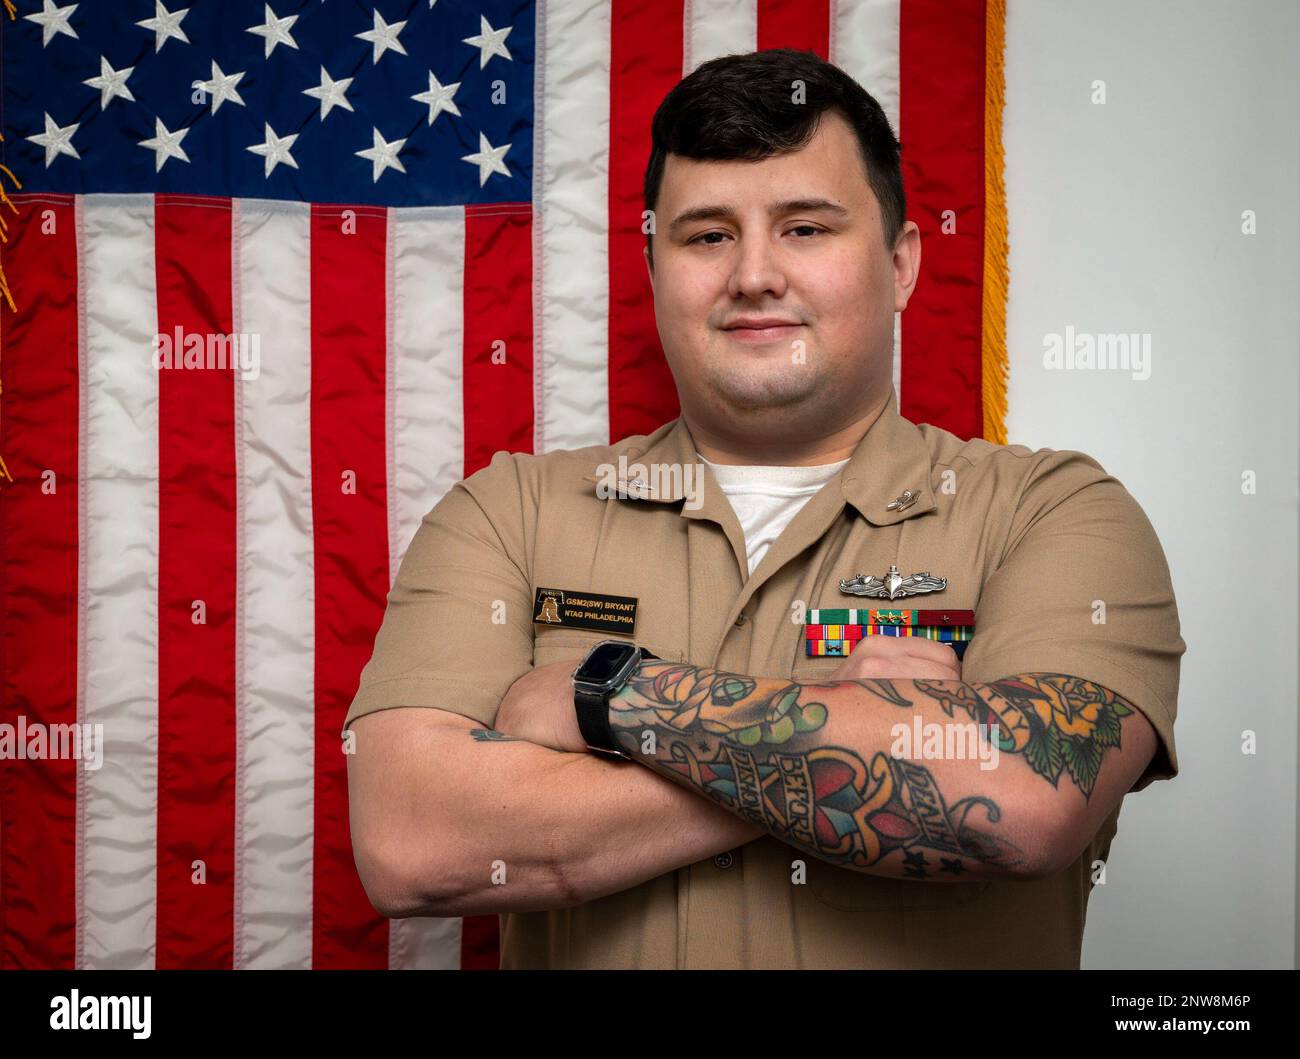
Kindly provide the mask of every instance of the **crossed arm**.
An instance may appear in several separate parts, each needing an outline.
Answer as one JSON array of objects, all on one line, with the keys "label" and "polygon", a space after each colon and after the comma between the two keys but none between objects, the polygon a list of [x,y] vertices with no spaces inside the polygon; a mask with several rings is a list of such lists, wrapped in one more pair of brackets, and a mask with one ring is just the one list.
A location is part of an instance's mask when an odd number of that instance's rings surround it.
[{"label": "crossed arm", "polygon": [[994,877],[1039,878],[1068,866],[1145,768],[1155,749],[1155,733],[1140,711],[1103,686],[1068,675],[1032,672],[984,684],[952,680],[842,680],[816,684],[753,677],[685,664],[646,660],[609,706],[617,743],[638,762],[809,854],[849,869],[896,877],[941,881]]},{"label": "crossed arm", "polygon": [[[792,860],[803,852],[851,870],[921,881],[956,881],[992,877],[1031,879],[1058,871],[1073,860],[1145,768],[1157,744],[1153,728],[1132,705],[1095,683],[1055,674],[1028,674],[984,684],[957,680],[877,679],[804,684],[726,673],[711,668],[648,660],[611,704],[611,722],[638,763],[614,762],[531,732],[498,733],[460,715],[420,707],[380,711],[357,720],[357,752],[348,759],[353,841],[359,870],[372,902],[385,916],[455,916],[568,907],[617,892],[769,833],[792,847]],[[963,758],[895,757],[895,723],[993,723],[998,765],[983,769],[978,755]],[[535,699],[519,715],[531,718],[545,711]],[[557,696],[556,715],[571,716],[572,706]]]}]

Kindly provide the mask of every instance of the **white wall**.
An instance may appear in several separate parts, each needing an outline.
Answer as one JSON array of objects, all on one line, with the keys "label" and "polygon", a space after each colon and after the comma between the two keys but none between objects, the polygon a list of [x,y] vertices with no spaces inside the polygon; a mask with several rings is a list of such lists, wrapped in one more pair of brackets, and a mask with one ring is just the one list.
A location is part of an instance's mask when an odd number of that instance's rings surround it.
[{"label": "white wall", "polygon": [[[1092,891],[1083,956],[1084,968],[1293,967],[1297,949],[1297,538],[1300,366],[1300,3],[1276,0],[1160,2],[1147,0],[1010,0],[1007,24],[1006,176],[1010,216],[1010,441],[1088,452],[1129,488],[1152,520],[1170,560],[1186,643],[1175,735],[1181,773],[1125,800],[1104,886]],[[1051,371],[1043,367],[1043,336],[1071,324],[1080,332],[1149,332],[1153,367],[1145,382],[1121,372]],[[1256,211],[1258,234],[1242,235],[1242,210]],[[1257,733],[1257,754],[1241,753],[1244,729]],[[1245,469],[1257,473],[1257,495],[1241,492]],[[1089,99],[1098,78],[1107,84],[1105,106]]]}]

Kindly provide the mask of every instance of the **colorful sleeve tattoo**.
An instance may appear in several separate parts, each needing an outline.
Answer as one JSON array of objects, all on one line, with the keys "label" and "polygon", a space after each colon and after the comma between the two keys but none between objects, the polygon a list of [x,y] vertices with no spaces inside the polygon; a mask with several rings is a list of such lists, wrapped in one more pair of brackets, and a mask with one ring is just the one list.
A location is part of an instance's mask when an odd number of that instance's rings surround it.
[{"label": "colorful sleeve tattoo", "polygon": [[[924,764],[888,753],[888,741],[867,753],[841,744],[854,714],[884,706],[896,714],[924,701],[936,703],[952,719],[958,708],[976,724],[989,726],[1000,752],[1021,755],[1030,768],[1056,789],[1063,774],[1087,797],[1092,792],[1105,750],[1119,746],[1120,721],[1133,707],[1103,686],[1065,675],[1032,672],[987,684],[924,680],[854,680],[817,684],[755,678],[693,665],[646,660],[610,704],[610,722],[620,746],[645,766],[701,793],[785,841],[821,859],[857,870],[911,878],[954,877],[975,864],[1012,871],[1026,862],[1026,853],[1002,834],[1003,810],[986,792],[950,799]],[[869,694],[865,705],[858,693],[848,711],[838,688],[851,685]],[[842,723],[834,725],[828,700],[834,702]]]}]

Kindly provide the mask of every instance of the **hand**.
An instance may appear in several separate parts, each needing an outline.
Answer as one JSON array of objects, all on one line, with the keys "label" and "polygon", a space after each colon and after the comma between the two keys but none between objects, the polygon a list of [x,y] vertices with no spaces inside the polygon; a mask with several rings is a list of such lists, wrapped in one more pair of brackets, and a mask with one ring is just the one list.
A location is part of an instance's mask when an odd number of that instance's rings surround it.
[{"label": "hand", "polygon": [[869,679],[873,678],[961,680],[961,662],[950,645],[920,637],[871,636],[861,639],[832,675],[831,680]]},{"label": "hand", "polygon": [[500,704],[494,726],[495,730],[514,737],[562,751],[589,753],[578,726],[574,702],[572,675],[582,660],[582,655],[532,668],[513,683]]}]

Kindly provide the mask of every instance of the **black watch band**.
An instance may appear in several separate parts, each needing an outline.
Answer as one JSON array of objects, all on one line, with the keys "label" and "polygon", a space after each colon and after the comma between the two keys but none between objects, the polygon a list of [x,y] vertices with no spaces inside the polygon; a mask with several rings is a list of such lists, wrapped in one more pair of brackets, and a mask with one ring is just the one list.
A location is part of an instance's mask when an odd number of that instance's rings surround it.
[{"label": "black watch band", "polygon": [[[589,748],[601,751],[626,759],[631,759],[615,743],[608,715],[608,699],[621,688],[606,692],[594,693],[575,688],[575,705],[579,729]],[[658,656],[643,648],[640,651],[640,658],[658,660]]]}]

